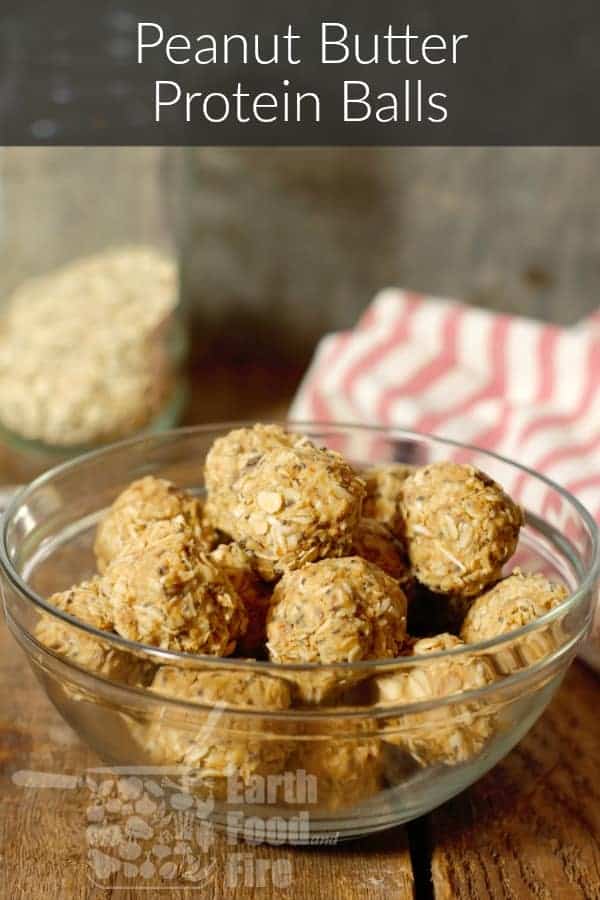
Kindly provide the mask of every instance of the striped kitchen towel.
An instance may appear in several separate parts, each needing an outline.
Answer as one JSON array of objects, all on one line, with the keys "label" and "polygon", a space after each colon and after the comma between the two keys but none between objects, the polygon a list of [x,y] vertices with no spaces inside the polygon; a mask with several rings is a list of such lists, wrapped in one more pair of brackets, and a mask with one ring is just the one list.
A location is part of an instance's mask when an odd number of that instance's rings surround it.
[{"label": "striped kitchen towel", "polygon": [[[290,418],[297,420],[338,421],[397,426],[432,433],[493,450],[542,472],[577,495],[600,521],[600,312],[570,329],[515,316],[498,314],[455,302],[389,289],[378,295],[353,330],[324,337],[291,407]],[[506,486],[519,492],[519,485]]]},{"label": "striped kitchen towel", "polygon": [[[574,327],[564,328],[517,316],[499,314],[460,303],[389,288],[376,297],[354,329],[323,338],[290,410],[291,420],[355,422],[376,425],[392,425],[439,435],[494,451],[542,472],[575,494],[600,521],[600,311]],[[502,483],[525,507],[534,498],[527,493],[538,489],[523,476],[515,475],[514,484]],[[568,533],[569,522],[555,522]],[[446,455],[461,459],[460,449]]]}]

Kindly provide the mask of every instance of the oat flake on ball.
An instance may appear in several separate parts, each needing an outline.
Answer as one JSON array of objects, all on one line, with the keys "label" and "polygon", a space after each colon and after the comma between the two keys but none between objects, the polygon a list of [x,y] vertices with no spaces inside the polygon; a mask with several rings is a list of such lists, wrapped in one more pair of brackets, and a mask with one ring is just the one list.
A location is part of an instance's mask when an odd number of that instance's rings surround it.
[{"label": "oat flake on ball", "polygon": [[440,461],[419,469],[404,484],[402,505],[406,530],[408,552],[416,577],[431,590],[443,593],[453,593],[466,597],[475,595],[500,578],[503,566],[516,550],[520,528],[524,521],[522,511],[494,480],[473,466]]},{"label": "oat flake on ball", "polygon": [[205,463],[205,482],[208,495],[207,504],[207,513],[217,528],[229,535],[231,526],[231,511],[236,502],[233,486],[240,476],[247,470],[257,465],[264,453],[274,449],[289,447],[303,443],[310,443],[307,438],[300,435],[289,433],[279,426],[258,424],[252,427],[236,429],[215,440],[207,455]]},{"label": "oat flake on ball", "polygon": [[187,529],[208,552],[218,543],[215,529],[207,522],[202,501],[179,489],[170,481],[152,476],[147,476],[133,482],[116,498],[98,527],[94,547],[99,571],[103,572],[112,560],[116,558],[127,544],[144,540],[144,533],[150,524],[178,520],[179,524]]},{"label": "oat flake on ball", "polygon": [[327,664],[396,657],[401,650],[406,634],[406,597],[399,584],[376,566],[358,557],[349,557],[340,559],[329,559],[305,566],[284,576],[275,588],[267,624],[268,647],[271,660],[283,663],[322,663]]},{"label": "oat flake on ball", "polygon": [[227,656],[234,652],[238,640],[246,631],[247,617],[244,605],[228,578],[186,531],[165,533],[164,524],[160,522],[148,528],[144,546],[132,545],[109,565],[103,578],[103,590],[110,597],[116,630],[127,639],[164,648],[199,654]]}]

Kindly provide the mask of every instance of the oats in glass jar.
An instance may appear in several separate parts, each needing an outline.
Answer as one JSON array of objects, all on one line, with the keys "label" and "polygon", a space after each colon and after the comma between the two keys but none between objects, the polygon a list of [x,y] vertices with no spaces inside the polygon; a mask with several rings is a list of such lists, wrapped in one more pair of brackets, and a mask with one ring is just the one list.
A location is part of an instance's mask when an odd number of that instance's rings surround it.
[{"label": "oats in glass jar", "polygon": [[65,448],[102,443],[130,434],[150,424],[173,392],[174,374],[165,336],[171,325],[178,297],[178,280],[175,262],[152,249],[144,246],[114,249],[74,261],[46,275],[26,281],[11,296],[0,334],[0,420],[5,427],[22,437]]}]

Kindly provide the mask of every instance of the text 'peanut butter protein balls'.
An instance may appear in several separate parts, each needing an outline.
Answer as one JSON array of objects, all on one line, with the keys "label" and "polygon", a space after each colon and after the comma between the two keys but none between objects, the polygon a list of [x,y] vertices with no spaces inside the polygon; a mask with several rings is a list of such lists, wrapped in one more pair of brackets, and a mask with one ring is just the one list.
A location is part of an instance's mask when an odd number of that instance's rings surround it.
[{"label": "text 'peanut butter protein balls'", "polygon": [[179,519],[204,548],[210,551],[217,543],[216,530],[207,522],[202,501],[180,490],[168,480],[147,476],[131,483],[116,499],[99,525],[94,546],[99,571],[103,572],[111,561],[118,556],[126,545],[134,541],[143,540],[145,529],[154,523]]},{"label": "text 'peanut butter protein balls'", "polygon": [[329,557],[340,557],[350,552],[355,529],[360,518],[364,492],[364,484],[345,460],[338,453],[317,449],[309,441],[295,446],[264,451],[255,465],[248,466],[233,485],[227,517],[231,536],[255,557],[259,572],[267,581],[288,570],[297,569],[306,563]]},{"label": "text 'peanut butter protein balls'", "polygon": [[146,530],[146,543],[129,545],[109,566],[103,578],[103,590],[110,599],[116,631],[131,640],[163,648],[198,654],[227,656],[234,652],[238,640],[247,630],[247,615],[243,603],[225,572],[219,569],[210,557],[186,530],[174,531],[160,521]]},{"label": "text 'peanut butter protein balls'", "polygon": [[523,518],[522,511],[492,478],[472,466],[440,461],[418,469],[404,482],[402,504],[409,556],[416,576],[427,588],[442,593],[453,593],[466,597],[475,595],[500,578],[503,566],[515,551]]},{"label": "text 'peanut butter protein balls'", "polygon": [[307,565],[284,576],[274,590],[267,626],[268,648],[271,660],[284,663],[333,663],[392,658],[400,653],[406,634],[406,597],[400,585],[376,566],[358,557],[347,557],[340,559],[329,559]]}]

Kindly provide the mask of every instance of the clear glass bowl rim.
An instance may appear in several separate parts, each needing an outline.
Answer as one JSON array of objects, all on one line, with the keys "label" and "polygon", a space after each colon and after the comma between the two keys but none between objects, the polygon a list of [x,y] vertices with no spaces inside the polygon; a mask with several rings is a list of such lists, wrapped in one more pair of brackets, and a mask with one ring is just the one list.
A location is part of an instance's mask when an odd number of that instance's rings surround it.
[{"label": "clear glass bowl rim", "polygon": [[165,649],[132,641],[119,635],[97,629],[55,608],[30,588],[13,566],[9,556],[7,542],[10,522],[26,497],[56,477],[77,469],[89,461],[121,452],[140,443],[171,440],[196,434],[223,433],[228,430],[255,425],[256,419],[189,426],[165,431],[153,435],[141,435],[104,446],[51,468],[16,493],[7,507],[2,518],[0,544],[0,566],[13,588],[41,611],[116,649],[123,650],[154,660],[158,664],[194,668],[190,663],[202,664],[202,668],[249,669],[275,675],[309,672],[316,673],[383,673],[408,668],[421,661],[433,661],[501,650],[504,645],[515,643],[567,613],[593,588],[600,575],[600,532],[594,519],[582,503],[565,489],[541,473],[494,452],[447,438],[390,426],[375,426],[341,422],[279,421],[282,427],[296,431],[352,430],[382,435],[394,440],[422,441],[474,452],[508,465],[545,484],[571,505],[585,525],[591,539],[591,561],[577,588],[559,605],[529,624],[497,637],[444,651],[385,659],[330,664],[314,663],[295,664],[191,654],[185,652]]}]

